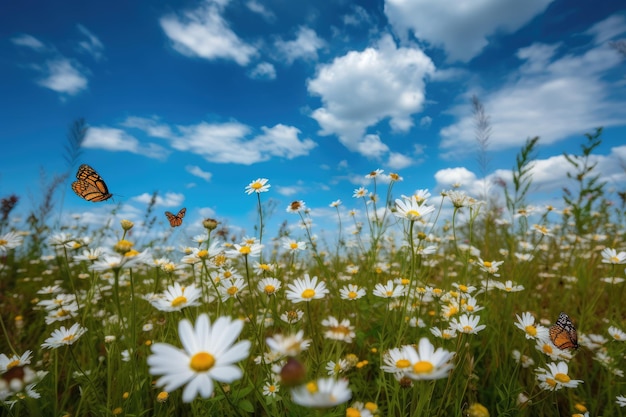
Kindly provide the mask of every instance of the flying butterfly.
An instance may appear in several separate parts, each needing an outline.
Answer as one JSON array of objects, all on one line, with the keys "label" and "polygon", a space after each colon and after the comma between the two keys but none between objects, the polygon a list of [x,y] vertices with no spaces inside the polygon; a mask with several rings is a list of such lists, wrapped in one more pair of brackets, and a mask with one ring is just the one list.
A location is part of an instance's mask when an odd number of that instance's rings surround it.
[{"label": "flying butterfly", "polygon": [[171,227],[177,227],[181,225],[186,212],[186,208],[182,208],[178,213],[179,214],[175,215],[167,210],[165,214],[169,222]]},{"label": "flying butterfly", "polygon": [[552,342],[556,347],[563,350],[566,349],[579,349],[577,331],[568,315],[563,312],[561,312],[556,322],[549,330],[549,335]]},{"label": "flying butterfly", "polygon": [[109,193],[107,185],[97,172],[93,168],[86,164],[82,164],[79,168],[76,175],[77,180],[71,184],[72,189],[77,195],[86,200],[92,202],[99,202],[104,201],[112,197],[112,193]]}]

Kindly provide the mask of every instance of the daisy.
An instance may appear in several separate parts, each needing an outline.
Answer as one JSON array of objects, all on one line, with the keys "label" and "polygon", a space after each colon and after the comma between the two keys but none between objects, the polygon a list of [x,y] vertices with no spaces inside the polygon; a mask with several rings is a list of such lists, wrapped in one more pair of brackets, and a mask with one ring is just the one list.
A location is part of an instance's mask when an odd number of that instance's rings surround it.
[{"label": "daisy", "polygon": [[244,244],[242,245],[238,244],[234,244],[232,248],[226,251],[226,255],[230,258],[236,258],[240,256],[253,257],[258,257],[260,256],[263,245],[258,243],[251,244]]},{"label": "daisy", "polygon": [[535,319],[530,312],[524,312],[521,317],[518,315],[516,315],[518,321],[514,325],[518,328],[525,332],[526,339],[531,339],[548,340],[548,335],[549,331],[547,327],[543,326],[540,324],[535,324]]},{"label": "daisy", "polygon": [[287,237],[282,239],[282,248],[285,249],[291,253],[295,253],[299,251],[303,251],[306,250],[306,242],[301,241],[297,241],[293,239]]},{"label": "daisy", "polygon": [[289,205],[286,210],[286,212],[291,213],[298,213],[296,212],[304,211],[306,206],[305,202],[301,200],[296,200],[289,204]]},{"label": "daisy", "polygon": [[148,357],[147,362],[150,367],[149,372],[153,375],[162,375],[156,382],[156,386],[163,387],[165,391],[170,392],[186,384],[182,397],[184,402],[191,402],[198,394],[203,398],[208,398],[214,392],[214,381],[230,383],[241,378],[243,373],[236,363],[248,357],[251,343],[247,339],[233,344],[243,329],[243,322],[226,317],[220,317],[212,324],[207,314],[201,314],[195,322],[195,327],[189,320],[184,319],[179,322],[179,336],[184,350],[165,343],[156,343],[152,345],[152,354]]},{"label": "daisy", "polygon": [[554,346],[551,341],[547,340],[537,339],[535,346],[536,350],[548,356],[553,360],[562,360],[567,361],[571,360],[573,356],[570,352],[565,350],[561,350]]},{"label": "daisy", "polygon": [[441,348],[436,349],[427,338],[420,338],[417,351],[413,345],[407,345],[403,347],[404,352],[410,365],[405,371],[405,375],[414,380],[431,380],[445,378],[453,367],[451,360],[454,356],[454,352],[450,352]]},{"label": "daisy", "polygon": [[23,241],[23,237],[12,231],[0,236],[0,255],[7,253],[8,250],[13,249],[21,245]]},{"label": "daisy", "polygon": [[348,386],[348,379],[335,380],[331,378],[321,378],[315,381],[311,381],[306,384],[293,389],[291,392],[293,402],[306,407],[317,408],[323,408],[332,407],[346,402],[351,398],[352,393]]},{"label": "daisy", "polygon": [[247,287],[247,283],[245,281],[242,277],[240,277],[233,279],[227,279],[220,281],[220,284],[218,288],[219,293],[223,302],[227,301],[228,299],[233,298],[240,296],[241,292]]},{"label": "daisy", "polygon": [[202,295],[201,289],[192,284],[188,286],[182,286],[178,283],[169,286],[163,293],[149,300],[149,301],[157,310],[170,312],[183,310],[183,308],[200,305],[200,299]]},{"label": "daisy", "polygon": [[395,208],[394,215],[397,217],[406,219],[410,221],[414,221],[418,220],[434,211],[436,209],[432,206],[425,205],[423,204],[419,204],[416,200],[411,197],[409,197],[402,199],[395,199]]},{"label": "daisy", "polygon": [[624,396],[616,396],[616,403],[621,407],[626,407],[626,395]]},{"label": "daisy", "polygon": [[359,188],[354,190],[353,197],[356,198],[362,198],[366,197],[369,193],[369,192],[366,188],[362,187]]},{"label": "daisy", "polygon": [[516,362],[521,364],[523,368],[529,368],[530,366],[534,366],[535,362],[532,358],[526,355],[520,354],[522,353],[518,350],[513,350],[512,355],[514,359]]},{"label": "daisy", "polygon": [[325,368],[327,372],[328,376],[336,376],[345,373],[351,367],[346,359],[340,359],[338,362],[330,361],[326,364]]},{"label": "daisy", "polygon": [[76,323],[67,329],[63,326],[59,329],[53,331],[50,337],[45,340],[45,342],[40,346],[45,349],[55,349],[62,346],[68,346],[76,342],[87,330],[78,323]]},{"label": "daisy", "polygon": [[606,248],[601,252],[602,258],[602,263],[615,264],[626,264],[626,252],[623,251],[618,253],[615,249],[610,248]]},{"label": "daisy", "polygon": [[262,275],[265,273],[273,273],[277,267],[273,264],[259,263],[260,262],[255,261],[253,267],[257,275]]},{"label": "daisy", "polygon": [[335,208],[339,207],[342,203],[343,202],[339,199],[337,200],[336,200],[331,203],[330,203],[329,207],[333,207]]},{"label": "daisy", "polygon": [[493,281],[495,288],[499,289],[506,292],[517,292],[522,291],[524,290],[524,286],[513,283],[511,280],[507,280],[505,283],[501,283],[497,281]]},{"label": "daisy", "polygon": [[268,277],[260,280],[257,286],[258,291],[267,295],[275,295],[280,289],[282,285],[281,281],[276,278],[272,277]]},{"label": "daisy", "polygon": [[361,288],[353,284],[349,284],[340,289],[340,297],[345,300],[349,300],[351,301],[359,299],[363,297],[366,293],[365,289]]},{"label": "daisy", "polygon": [[129,268],[141,261],[144,257],[136,256],[126,256],[119,254],[104,254],[102,257],[89,266],[89,269],[94,271],[103,272],[111,270],[118,270],[124,268]]},{"label": "daisy", "polygon": [[482,260],[479,256],[477,264],[482,271],[486,272],[496,277],[500,277],[500,274],[498,274],[499,266],[505,262],[503,261],[486,261]]},{"label": "daisy", "polygon": [[280,317],[282,321],[286,322],[287,323],[292,324],[296,323],[301,320],[304,314],[305,313],[301,310],[297,309],[295,310],[291,310],[283,312]]},{"label": "daisy", "polygon": [[[359,401],[355,401],[351,406],[346,409],[346,417],[373,417],[372,411],[370,411],[364,403]],[[372,404],[374,403],[369,403]]]},{"label": "daisy", "polygon": [[275,397],[278,392],[280,391],[280,387],[278,383],[278,379],[276,376],[272,375],[269,381],[266,382],[263,387],[263,395],[267,397]]},{"label": "daisy", "polygon": [[536,377],[539,382],[542,389],[549,391],[554,391],[559,390],[562,388],[576,388],[579,384],[584,382],[581,380],[573,380],[568,375],[568,366],[566,362],[560,362],[556,363],[551,363],[547,364],[548,368],[536,368]]},{"label": "daisy", "polygon": [[84,249],[80,255],[76,255],[73,257],[74,261],[95,261],[99,259],[100,257],[104,252],[103,248],[97,247],[99,248],[89,249]]},{"label": "daisy", "polygon": [[263,192],[267,192],[271,186],[268,182],[269,180],[266,178],[258,178],[250,183],[245,189],[246,194],[251,195],[252,193],[256,193],[259,194]]},{"label": "daisy", "polygon": [[316,277],[310,278],[308,274],[305,274],[303,278],[296,279],[293,284],[289,284],[286,293],[286,298],[295,303],[304,302],[308,302],[314,299],[320,299],[325,297],[329,292],[324,282],[323,281],[317,282],[318,278]]},{"label": "daisy", "polygon": [[406,287],[400,284],[395,287],[392,280],[388,280],[386,284],[384,285],[380,283],[376,284],[376,285],[373,291],[373,295],[383,298],[395,298],[404,295],[406,291]]},{"label": "daisy", "polygon": [[475,334],[484,329],[487,325],[478,325],[480,318],[479,316],[464,314],[457,319],[455,318],[451,320],[450,327],[461,333]]},{"label": "daisy", "polygon": [[455,338],[457,334],[455,329],[441,329],[433,327],[434,328],[430,328],[430,332],[436,337],[441,338],[447,340]]},{"label": "daisy", "polygon": [[9,370],[13,368],[28,365],[31,361],[32,351],[28,350],[20,356],[15,354],[8,358],[4,353],[0,354],[0,374],[3,374]]},{"label": "daisy", "polygon": [[614,326],[610,326],[608,330],[608,332],[613,339],[617,341],[622,341],[622,342],[626,341],[626,333],[620,329]]},{"label": "daisy", "polygon": [[281,334],[277,334],[272,337],[267,337],[266,342],[271,351],[281,356],[289,356],[294,357],[309,347],[311,340],[305,340],[303,337],[305,331],[301,330],[296,333],[285,336]]},{"label": "daisy", "polygon": [[354,326],[350,326],[350,321],[347,319],[343,319],[340,323],[334,316],[330,316],[321,322],[322,326],[329,328],[325,333],[325,337],[329,339],[342,341],[350,344],[355,336]]}]

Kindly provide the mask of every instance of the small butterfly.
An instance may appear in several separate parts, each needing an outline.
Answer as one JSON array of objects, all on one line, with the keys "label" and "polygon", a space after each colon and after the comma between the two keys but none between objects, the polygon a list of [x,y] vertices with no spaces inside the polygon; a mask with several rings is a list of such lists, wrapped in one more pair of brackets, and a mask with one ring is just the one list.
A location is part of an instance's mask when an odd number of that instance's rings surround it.
[{"label": "small butterfly", "polygon": [[104,201],[112,197],[112,193],[109,193],[107,185],[97,172],[87,164],[82,164],[79,168],[76,175],[77,181],[73,182],[71,186],[73,190],[77,195],[90,202],[97,202]]},{"label": "small butterfly", "polygon": [[171,227],[177,227],[181,225],[182,224],[182,220],[185,215],[186,211],[186,208],[182,208],[178,213],[179,214],[175,215],[172,213],[168,211],[164,212],[169,222]]},{"label": "small butterfly", "polygon": [[558,349],[578,349],[579,345],[578,344],[577,331],[569,317],[565,312],[561,312],[555,324],[549,328],[549,335],[552,342]]}]

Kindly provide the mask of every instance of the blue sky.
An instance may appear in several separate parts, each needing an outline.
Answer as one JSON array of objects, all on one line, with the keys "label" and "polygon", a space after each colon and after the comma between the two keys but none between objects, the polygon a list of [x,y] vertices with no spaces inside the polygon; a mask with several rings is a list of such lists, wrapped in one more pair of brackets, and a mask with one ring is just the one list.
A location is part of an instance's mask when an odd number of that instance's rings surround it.
[{"label": "blue sky", "polygon": [[[455,0],[319,1],[298,0],[116,1],[103,2],[66,1],[60,2],[33,1],[13,2],[0,13],[0,104],[2,117],[0,167],[0,197],[16,193],[22,198],[16,212],[25,216],[41,192],[39,177],[42,166],[48,176],[69,170],[63,158],[68,128],[76,118],[84,117],[90,127],[80,162],[89,164],[102,175],[115,199],[96,204],[83,201],[71,192],[69,179],[59,194],[64,214],[84,213],[83,221],[98,223],[120,202],[122,217],[141,220],[150,193],[158,191],[159,228],[166,230],[164,211],[188,207],[182,234],[190,236],[201,230],[199,219],[213,217],[252,235],[257,198],[243,194],[246,184],[259,177],[269,178],[272,189],[262,197],[278,204],[270,224],[296,218],[284,212],[290,201],[304,199],[319,227],[332,228],[335,222],[329,203],[341,198],[344,211],[364,205],[351,197],[355,187],[372,185],[363,176],[375,169],[398,173],[405,179],[393,187],[396,197],[426,187],[435,195],[456,183],[473,196],[480,193],[483,181],[509,180],[516,153],[528,137],[540,136],[533,191],[538,203],[559,205],[568,167],[561,153],[579,151],[585,133],[604,125],[604,141],[596,156],[605,181],[621,190],[626,179],[620,161],[626,161],[626,60],[609,43],[626,37],[626,15],[622,1],[492,0],[459,2]],[[470,97],[479,97],[492,123],[487,178],[478,163]]]}]

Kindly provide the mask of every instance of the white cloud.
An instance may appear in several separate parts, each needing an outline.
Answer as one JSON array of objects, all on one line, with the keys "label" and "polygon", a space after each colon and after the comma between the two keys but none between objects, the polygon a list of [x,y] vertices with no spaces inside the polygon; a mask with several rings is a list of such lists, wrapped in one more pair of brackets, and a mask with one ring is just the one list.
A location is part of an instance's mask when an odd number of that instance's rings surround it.
[{"label": "white cloud", "polygon": [[464,186],[468,184],[472,184],[476,179],[476,175],[464,167],[458,167],[454,168],[448,168],[440,170],[436,172],[434,177],[438,185],[443,188],[450,188],[454,185],[460,185]]},{"label": "white cloud", "polygon": [[187,172],[188,172],[193,175],[203,179],[208,182],[212,177],[212,173],[204,171],[200,167],[196,166],[188,165],[185,168]]},{"label": "white cloud", "polygon": [[297,34],[296,39],[291,41],[277,40],[275,44],[276,49],[286,58],[286,62],[289,64],[293,63],[296,59],[304,59],[317,60],[317,51],[325,46],[325,42],[317,36],[314,30],[306,27],[299,27]]},{"label": "white cloud", "polygon": [[391,37],[386,35],[373,47],[368,48],[361,52],[353,51],[341,57],[336,58],[332,63],[320,66],[316,77],[308,81],[309,94],[321,96],[323,106],[313,111],[311,116],[321,125],[320,135],[335,134],[348,149],[370,157],[378,157],[388,151],[387,146],[375,135],[365,135],[366,129],[375,125],[385,118],[390,118],[389,124],[394,130],[405,131],[413,125],[412,115],[420,111],[424,103],[425,78],[435,72],[434,64],[421,50],[413,48],[397,48]]},{"label": "white cloud", "polygon": [[[554,58],[559,46],[552,45],[535,44],[519,50],[517,55],[523,62],[518,71],[509,77],[510,81],[498,90],[486,93],[479,97],[491,121],[492,134],[490,142],[490,151],[521,147],[528,137],[540,136],[540,143],[551,144],[573,135],[580,135],[598,126],[606,127],[624,125],[626,117],[626,103],[612,98],[613,86],[603,79],[605,72],[620,64],[620,56],[606,44],[591,49],[579,55],[569,54]],[[458,122],[442,129],[440,133],[442,138],[441,147],[448,157],[465,154],[476,145],[471,107],[468,99],[466,104],[451,109],[451,113],[459,118]]]},{"label": "white cloud", "polygon": [[236,33],[231,30],[228,23],[221,14],[228,1],[208,1],[198,8],[176,15],[168,15],[160,18],[160,25],[173,44],[173,48],[183,55],[208,59],[223,59],[232,60],[242,66],[247,65],[252,57],[257,53],[256,49],[239,38]]},{"label": "white cloud", "polygon": [[387,164],[390,168],[396,170],[400,170],[409,166],[413,164],[413,159],[401,153],[392,152],[389,154],[389,158]]},{"label": "white cloud", "polygon": [[78,24],[77,27],[80,32],[87,38],[81,41],[80,41],[78,45],[80,50],[85,52],[91,55],[95,60],[99,60],[103,58],[104,46],[97,36],[96,36],[90,31],[82,25]]},{"label": "white cloud", "polygon": [[36,51],[41,51],[46,49],[45,45],[40,41],[36,38],[30,35],[26,34],[21,34],[10,39],[15,45],[30,48]]},{"label": "white cloud", "polygon": [[269,10],[260,2],[256,0],[250,0],[246,2],[246,7],[251,11],[260,15],[267,21],[271,23],[276,20],[276,15],[270,10]]},{"label": "white cloud", "polygon": [[258,64],[250,71],[249,76],[254,79],[273,80],[276,78],[276,71],[274,65],[268,62],[262,62]]},{"label": "white cloud", "polygon": [[509,0],[495,0],[469,1],[461,3],[457,0],[385,0],[385,12],[395,32],[402,38],[407,39],[410,31],[418,39],[436,47],[445,48],[450,60],[468,61],[480,53],[488,43],[487,37],[496,33],[513,33],[522,27],[533,18],[544,11],[553,0],[529,0],[525,1]]},{"label": "white cloud", "polygon": [[139,129],[145,132],[149,135],[153,137],[166,139],[170,139],[174,137],[174,134],[171,129],[167,124],[162,123],[156,118],[146,118],[130,116],[122,124],[122,126]]},{"label": "white cloud", "polygon": [[619,15],[613,15],[606,18],[606,19],[595,24],[589,29],[585,33],[592,35],[595,39],[596,44],[600,44],[612,39],[613,38],[620,35],[626,31],[626,17]]},{"label": "white cloud", "polygon": [[[177,207],[181,206],[185,199],[183,194],[177,193],[168,192],[163,196],[157,194],[155,205],[163,207]],[[149,193],[143,193],[143,194],[133,197],[132,200],[140,203],[149,204],[151,203],[153,195]]]},{"label": "white cloud", "polygon": [[104,127],[89,127],[88,131],[82,146],[86,148],[104,149],[110,151],[125,151],[145,156],[151,158],[162,159],[166,158],[169,153],[166,149],[154,143],[142,144],[133,136],[120,129]]},{"label": "white cloud", "polygon": [[345,25],[349,26],[353,26],[357,27],[362,25],[373,26],[373,20],[372,18],[365,8],[357,5],[351,5],[352,13],[343,16],[343,21]]},{"label": "white cloud", "polygon": [[63,58],[46,61],[45,68],[41,70],[45,75],[43,79],[38,80],[38,84],[57,92],[70,95],[74,95],[86,89],[88,85],[88,80],[74,64],[70,60]]},{"label": "white cloud", "polygon": [[291,196],[302,193],[303,189],[303,187],[297,186],[277,186],[273,188],[275,188],[277,193],[284,196]]}]

